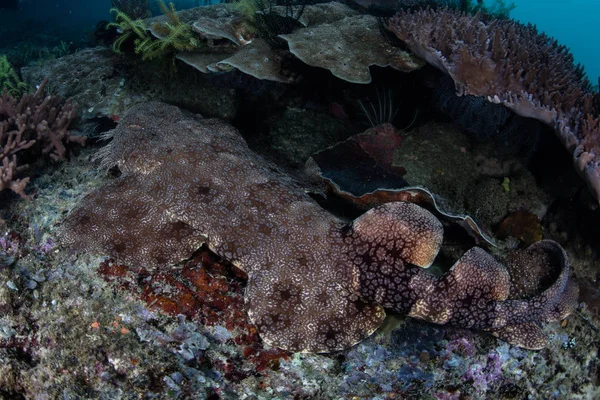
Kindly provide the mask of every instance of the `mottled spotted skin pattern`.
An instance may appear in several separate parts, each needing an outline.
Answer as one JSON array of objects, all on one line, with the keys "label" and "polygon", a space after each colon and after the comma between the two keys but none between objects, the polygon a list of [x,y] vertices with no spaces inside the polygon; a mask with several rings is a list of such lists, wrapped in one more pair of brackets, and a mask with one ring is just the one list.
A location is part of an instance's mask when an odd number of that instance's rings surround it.
[{"label": "mottled spotted skin pattern", "polygon": [[[553,262],[541,268],[558,271],[558,278],[543,292],[525,299],[511,299],[511,291],[510,278],[505,267],[483,250],[476,247],[465,253],[454,265],[447,274],[437,279],[430,278],[429,284],[419,291],[422,295],[409,312],[409,316],[440,324],[448,324],[469,328],[486,330],[512,344],[531,349],[542,349],[548,341],[538,324],[564,319],[576,308],[578,294],[578,287],[568,280],[569,271],[568,258],[562,247],[553,241],[544,240],[530,246],[529,250],[544,250],[550,257],[545,258]],[[535,267],[531,263],[540,259],[539,258],[523,258],[514,271],[527,270]]]},{"label": "mottled spotted skin pattern", "polygon": [[350,263],[357,265],[360,271],[360,290],[361,296],[385,307],[389,308],[406,315],[418,298],[420,292],[433,277],[421,270],[430,266],[438,252],[443,236],[442,224],[430,213],[419,207],[409,203],[388,203],[368,212],[356,220],[346,234],[346,240]]},{"label": "mottled spotted skin pattern", "polygon": [[[450,323],[468,328],[484,329],[493,326],[494,320],[495,301],[507,299],[509,291],[509,277],[505,268],[490,255],[480,248],[476,247],[467,252],[444,278],[433,281],[424,290],[423,295],[410,311],[409,316],[426,319],[439,324],[445,324]],[[461,288],[461,290],[453,290],[453,288]]]},{"label": "mottled spotted skin pattern", "polygon": [[86,198],[67,218],[63,227],[62,242],[73,248],[113,256],[120,262],[152,268],[174,264],[191,255],[204,242],[214,251],[248,273],[249,278],[246,295],[250,319],[257,327],[264,341],[274,346],[297,351],[327,351],[346,348],[369,336],[383,321],[385,314],[381,306],[360,300],[358,292],[358,268],[347,261],[343,248],[347,246],[342,235],[343,223],[315,203],[297,183],[251,151],[236,130],[223,122],[184,115],[179,109],[159,103],[148,103],[133,108],[121,121],[103,155],[105,165],[118,165],[122,176]]},{"label": "mottled spotted skin pattern", "polygon": [[[102,151],[105,166],[118,166],[123,175],[87,196],[64,221],[60,236],[62,244],[73,249],[109,255],[120,262],[150,268],[168,266],[188,258],[202,243],[249,274],[246,296],[249,317],[267,344],[294,351],[326,352],[348,348],[374,332],[385,317],[384,307],[430,321],[491,330],[494,334],[525,346],[540,343],[536,323],[570,312],[571,303],[563,299],[566,280],[557,279],[558,285],[531,299],[509,301],[506,270],[482,249],[473,249],[443,278],[435,278],[423,269],[431,264],[441,245],[443,231],[440,222],[426,210],[408,203],[390,203],[371,210],[348,225],[324,210],[310,198],[296,182],[251,151],[236,130],[223,122],[186,114],[177,108],[156,102],[133,106],[112,133],[113,141]],[[533,331],[532,339],[525,343],[516,337],[522,330]],[[536,309],[535,318],[524,318],[528,307]],[[568,263],[562,268],[568,277]]]},{"label": "mottled spotted skin pattern", "polygon": [[[563,319],[573,311],[577,304],[578,290],[575,284],[568,282],[569,269],[568,258],[562,247],[553,241],[543,240],[533,245],[517,260],[513,260],[512,270],[516,275],[532,269],[555,271],[559,276],[547,289],[526,299],[511,299],[511,281],[507,268],[481,248],[475,247],[466,252],[445,275],[438,278],[415,266],[428,267],[437,253],[442,240],[442,228],[438,221],[429,213],[413,205],[404,203],[390,203],[369,211],[352,224],[353,229],[349,234],[355,244],[351,248],[352,260],[360,267],[360,293],[363,298],[403,314],[438,324],[448,324],[465,328],[485,330],[511,343],[530,349],[540,349],[546,345],[548,339],[537,324]],[[545,260],[549,265],[534,265]]]}]

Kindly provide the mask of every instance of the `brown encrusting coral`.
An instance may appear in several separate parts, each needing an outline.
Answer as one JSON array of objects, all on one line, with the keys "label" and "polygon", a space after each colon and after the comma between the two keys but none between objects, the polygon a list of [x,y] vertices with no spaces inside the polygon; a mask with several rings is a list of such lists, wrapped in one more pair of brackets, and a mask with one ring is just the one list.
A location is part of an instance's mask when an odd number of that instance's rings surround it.
[{"label": "brown encrusting coral", "polygon": [[[323,209],[291,178],[250,150],[237,131],[222,121],[186,114],[177,108],[156,101],[132,106],[112,133],[113,141],[104,150],[105,166],[117,165],[123,175],[88,196],[64,221],[60,241],[69,248],[110,255],[120,262],[148,268],[164,267],[187,258],[203,243],[249,275],[245,296],[249,317],[266,344],[291,351],[326,352],[345,349],[357,343],[375,331],[385,318],[384,307],[432,322],[486,330],[522,347],[538,349],[544,346],[546,339],[538,324],[562,318],[573,310],[577,292],[568,282],[570,266],[565,253],[556,242],[546,241],[535,244],[549,255],[542,268],[552,271],[554,280],[526,299],[512,297],[507,269],[482,249],[475,248],[466,253],[447,274],[437,277],[427,272],[441,246],[443,231],[441,223],[428,211],[414,204],[397,202],[377,206],[349,224]],[[512,269],[528,267],[526,259]]]},{"label": "brown encrusting coral", "polygon": [[28,165],[25,160],[33,160],[45,154],[54,161],[62,160],[66,155],[67,151],[66,146],[70,143],[84,144],[86,138],[81,136],[71,136],[68,128],[76,114],[76,108],[70,101],[66,101],[60,96],[45,95],[44,91],[47,81],[45,79],[34,94],[25,94],[20,99],[9,96],[6,90],[0,99],[0,191],[8,188],[26,199],[25,187],[29,181],[29,177],[20,177],[23,171],[27,169]]},{"label": "brown encrusting coral", "polygon": [[596,198],[600,200],[600,143],[597,124],[593,122],[598,116],[598,109],[594,111],[592,86],[580,66],[576,66],[567,48],[548,36],[538,33],[535,27],[508,20],[498,20],[484,21],[479,14],[471,15],[448,9],[428,9],[415,11],[400,11],[388,21],[387,27],[417,55],[450,76],[453,80],[458,94],[481,96],[494,103],[502,104],[521,116],[539,120],[553,128],[567,150],[572,154],[575,166]]}]

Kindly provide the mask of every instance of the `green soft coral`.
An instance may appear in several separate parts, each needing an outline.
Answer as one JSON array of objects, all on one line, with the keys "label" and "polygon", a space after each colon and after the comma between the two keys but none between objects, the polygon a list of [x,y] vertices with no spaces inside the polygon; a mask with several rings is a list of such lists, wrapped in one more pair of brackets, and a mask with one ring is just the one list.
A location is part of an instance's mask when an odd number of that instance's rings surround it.
[{"label": "green soft coral", "polygon": [[148,33],[144,22],[140,19],[135,20],[131,18],[124,12],[116,8],[112,8],[109,12],[115,13],[115,21],[107,25],[108,28],[116,28],[121,34],[115,41],[113,44],[113,50],[119,54],[123,45],[129,38],[135,37],[135,42],[140,41],[149,40],[150,36]]},{"label": "green soft coral", "polygon": [[13,97],[19,97],[23,95],[28,89],[27,84],[21,80],[16,72],[13,68],[8,60],[7,56],[3,55],[4,56],[0,56],[0,93],[6,90],[8,94]]},{"label": "green soft coral", "polygon": [[168,18],[167,22],[157,22],[152,25],[152,30],[157,33],[160,37],[156,38],[148,32],[148,28],[143,20],[133,20],[123,12],[117,9],[112,9],[111,12],[116,12],[115,21],[108,26],[115,27],[122,33],[113,45],[113,49],[119,53],[123,44],[130,38],[134,38],[134,49],[135,53],[141,55],[143,60],[150,60],[170,55],[177,52],[186,51],[193,51],[201,48],[203,44],[193,31],[191,26],[181,21],[176,11],[173,2],[167,7],[163,1],[159,0],[159,5],[163,13]]}]

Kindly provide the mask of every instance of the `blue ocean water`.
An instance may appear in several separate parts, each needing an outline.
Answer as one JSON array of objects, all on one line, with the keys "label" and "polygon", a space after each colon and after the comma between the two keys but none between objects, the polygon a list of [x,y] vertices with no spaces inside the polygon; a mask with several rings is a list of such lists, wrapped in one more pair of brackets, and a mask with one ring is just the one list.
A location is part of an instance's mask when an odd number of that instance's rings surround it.
[{"label": "blue ocean water", "polygon": [[[73,43],[75,47],[86,47],[92,39],[96,24],[102,20],[113,20],[109,12],[111,5],[111,0],[19,0],[19,10],[0,9],[0,48],[9,46],[9,42],[31,42],[48,46],[53,46],[62,41],[69,43]],[[210,0],[165,0],[166,3],[173,2],[177,9],[184,9],[206,4],[210,4]],[[150,4],[154,14],[161,14],[156,0],[151,0]]]},{"label": "blue ocean water", "polygon": [[511,17],[525,23],[530,22],[536,25],[539,30],[558,39],[560,43],[569,47],[577,62],[581,63],[593,84],[597,83],[600,76],[600,27],[599,23],[600,9],[600,0],[512,0],[517,7],[511,12]]}]

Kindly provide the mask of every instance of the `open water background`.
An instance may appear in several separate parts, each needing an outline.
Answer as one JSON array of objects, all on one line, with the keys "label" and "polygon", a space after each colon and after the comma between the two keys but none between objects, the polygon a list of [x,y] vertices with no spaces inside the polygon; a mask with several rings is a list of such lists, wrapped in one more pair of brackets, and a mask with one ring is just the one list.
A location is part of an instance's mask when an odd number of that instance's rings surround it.
[{"label": "open water background", "polygon": [[575,58],[576,62],[583,64],[591,81],[596,85],[600,76],[600,0],[512,0],[517,7],[511,13],[512,17],[523,22],[530,22],[536,25],[538,29],[558,39],[560,43],[569,47]]}]

